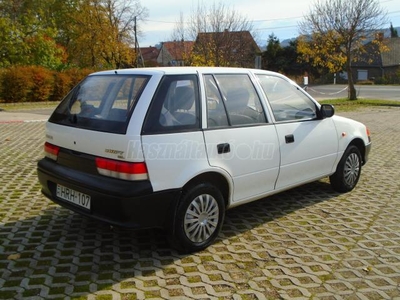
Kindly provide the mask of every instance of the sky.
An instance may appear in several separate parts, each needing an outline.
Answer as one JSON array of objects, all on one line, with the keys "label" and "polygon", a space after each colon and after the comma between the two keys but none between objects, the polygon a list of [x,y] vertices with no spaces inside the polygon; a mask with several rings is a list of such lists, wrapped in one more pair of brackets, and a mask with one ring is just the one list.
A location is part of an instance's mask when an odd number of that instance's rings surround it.
[{"label": "sky", "polygon": [[[231,8],[238,12],[252,22],[256,41],[261,46],[265,46],[267,42],[268,37],[272,32],[282,42],[283,40],[297,37],[299,33],[298,28],[298,24],[302,19],[310,10],[312,4],[316,0],[216,0],[215,3],[222,3],[227,7]],[[148,9],[149,14],[145,21],[140,24],[142,34],[138,38],[140,47],[154,46],[165,41],[170,41],[175,24],[179,21],[181,12],[184,18],[188,19],[191,15],[198,2],[197,0],[141,0],[141,4]],[[382,8],[387,12],[388,22],[387,27],[389,28],[391,21],[394,27],[400,27],[400,0],[378,0]],[[207,6],[211,5],[214,2],[204,0]]]}]

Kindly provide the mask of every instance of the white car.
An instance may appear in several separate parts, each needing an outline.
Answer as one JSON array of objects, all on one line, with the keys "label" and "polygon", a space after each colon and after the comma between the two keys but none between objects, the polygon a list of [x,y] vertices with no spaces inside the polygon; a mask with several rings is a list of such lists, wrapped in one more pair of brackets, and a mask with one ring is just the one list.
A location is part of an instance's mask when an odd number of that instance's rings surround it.
[{"label": "white car", "polygon": [[199,251],[210,245],[219,234],[226,210],[328,176],[334,189],[340,192],[352,191],[359,179],[362,165],[366,163],[371,144],[368,129],[362,123],[334,115],[334,107],[326,104],[321,105],[291,80],[277,73],[252,69],[200,67],[174,67],[116,70],[100,72],[89,75],[68,94],[52,114],[46,125],[45,157],[38,164],[38,175],[44,194],[53,201],[80,214],[116,225],[132,228],[160,227],[165,230],[173,246],[183,252]]}]

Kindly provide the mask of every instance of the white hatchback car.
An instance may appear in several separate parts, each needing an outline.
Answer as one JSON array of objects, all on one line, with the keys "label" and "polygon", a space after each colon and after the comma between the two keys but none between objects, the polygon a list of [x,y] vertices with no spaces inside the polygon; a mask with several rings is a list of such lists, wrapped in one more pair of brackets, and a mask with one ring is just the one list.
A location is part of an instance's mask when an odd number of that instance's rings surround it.
[{"label": "white hatchback car", "polygon": [[116,225],[133,228],[159,227],[165,229],[173,246],[182,251],[189,252],[204,249],[214,241],[221,229],[226,209],[259,199],[328,176],[334,189],[340,192],[350,191],[357,185],[362,166],[367,160],[371,144],[368,129],[359,122],[334,115],[334,108],[330,105],[321,105],[291,80],[277,73],[252,69],[197,67],[113,70],[91,74],[74,88],[54,111],[46,125],[45,157],[38,164],[38,175],[44,194],[53,201],[80,214]]}]

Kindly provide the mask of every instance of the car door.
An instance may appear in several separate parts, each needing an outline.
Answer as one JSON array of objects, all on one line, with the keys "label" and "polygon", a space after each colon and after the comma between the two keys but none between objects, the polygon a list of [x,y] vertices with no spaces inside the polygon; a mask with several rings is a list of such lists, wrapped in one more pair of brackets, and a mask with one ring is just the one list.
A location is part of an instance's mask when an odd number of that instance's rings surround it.
[{"label": "car door", "polygon": [[234,182],[232,199],[233,203],[252,200],[273,190],[279,171],[279,158],[278,140],[275,128],[272,123],[268,122],[259,97],[250,78],[247,74],[212,74],[203,76],[207,102],[207,127],[204,131],[204,136],[208,160],[211,166],[223,169],[229,173]]},{"label": "car door", "polygon": [[198,79],[197,74],[189,74],[177,75],[165,75],[162,79],[153,98],[147,113],[142,130],[141,147],[146,163],[150,180],[154,191],[166,190],[176,188],[181,188],[194,174],[208,166],[204,143],[204,139],[200,123],[200,101]]},{"label": "car door", "polygon": [[323,119],[319,118],[318,106],[296,85],[282,77],[262,74],[257,76],[267,97],[274,116],[276,130],[278,135],[281,158],[280,173],[275,188],[278,190],[283,189],[320,178],[331,174],[337,157],[338,145],[338,137],[335,126],[331,118],[327,118]]}]

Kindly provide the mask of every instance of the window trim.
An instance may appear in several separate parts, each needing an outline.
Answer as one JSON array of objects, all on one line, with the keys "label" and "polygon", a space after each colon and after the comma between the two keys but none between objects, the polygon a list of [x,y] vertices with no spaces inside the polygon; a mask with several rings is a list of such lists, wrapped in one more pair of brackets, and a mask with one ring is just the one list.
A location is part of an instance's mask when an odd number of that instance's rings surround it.
[{"label": "window trim", "polygon": [[[201,131],[202,119],[202,104],[200,92],[200,83],[198,74],[187,73],[189,74],[167,74],[162,77],[155,91],[147,110],[143,123],[141,130],[141,135],[149,135],[168,134],[186,132],[192,132]],[[180,80],[191,80],[194,84],[194,100],[197,105],[196,114],[196,123],[193,125],[169,126],[162,126],[157,120],[158,126],[150,125],[151,121],[149,120],[159,119],[164,102],[158,99],[158,96],[161,90],[167,87],[169,89],[171,82],[179,80],[176,78],[181,78]],[[168,92],[168,90],[161,92],[166,95]],[[169,84],[165,83],[169,79]],[[171,80],[172,77],[176,80]]]},{"label": "window trim", "polygon": [[[235,128],[257,126],[262,126],[268,124],[273,124],[269,120],[266,107],[263,104],[264,98],[260,94],[256,85],[253,81],[251,74],[246,72],[234,73],[220,72],[222,73],[203,73],[204,88],[206,88],[205,80],[205,76],[211,76],[214,80],[220,96],[220,99],[222,99],[224,109],[228,122],[228,126],[209,127],[208,120],[208,107],[206,102],[207,125],[206,129],[210,129]],[[265,120],[264,122],[259,122],[244,124],[232,124],[231,117],[227,107],[226,100],[221,89],[221,85],[217,77],[219,76],[245,76],[248,78],[249,82],[253,88],[254,95],[256,95]]]}]

